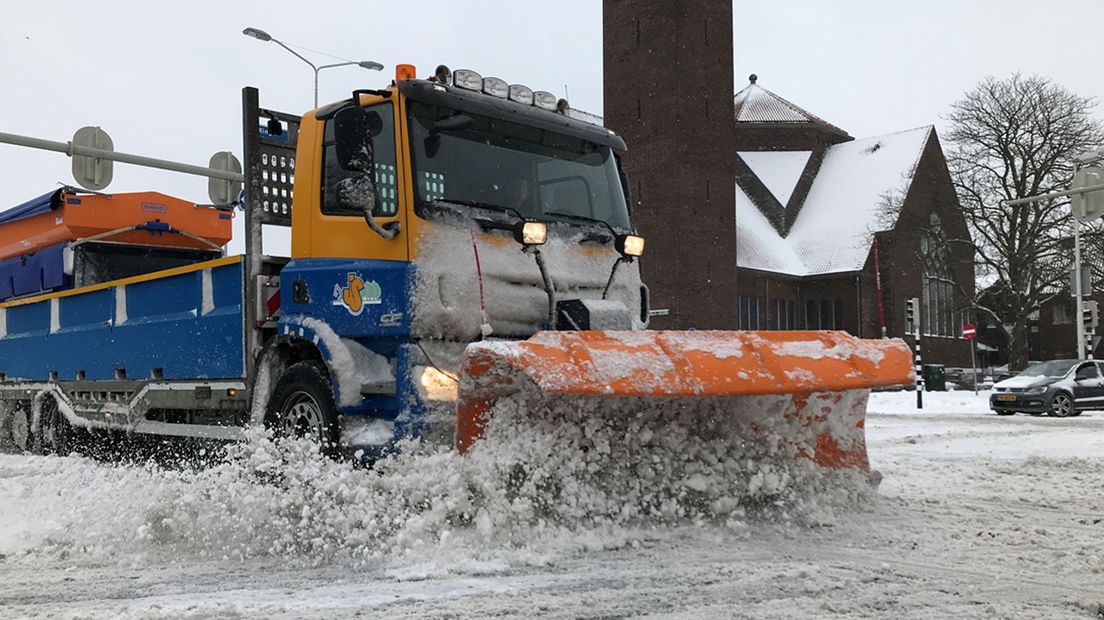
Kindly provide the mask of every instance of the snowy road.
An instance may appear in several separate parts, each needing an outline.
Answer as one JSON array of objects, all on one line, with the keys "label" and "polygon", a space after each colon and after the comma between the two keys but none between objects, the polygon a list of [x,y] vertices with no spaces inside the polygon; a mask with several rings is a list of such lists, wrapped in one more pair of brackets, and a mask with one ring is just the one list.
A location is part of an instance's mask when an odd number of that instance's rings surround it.
[{"label": "snowy road", "polygon": [[[1074,418],[998,417],[986,413],[983,400],[967,393],[928,394],[924,412],[915,412],[913,394],[874,394],[867,423],[871,463],[884,477],[877,498],[845,512],[833,511],[809,524],[748,521],[733,524],[590,531],[567,538],[535,538],[533,544],[459,543],[439,546],[396,542],[384,553],[354,559],[318,560],[316,555],[242,553],[258,540],[275,545],[280,538],[178,539],[145,525],[166,501],[227,502],[218,489],[145,468],[101,465],[78,459],[0,455],[0,617],[125,618],[571,617],[928,618],[1099,618],[1104,606],[1104,412]],[[230,511],[248,524],[249,495]]]}]

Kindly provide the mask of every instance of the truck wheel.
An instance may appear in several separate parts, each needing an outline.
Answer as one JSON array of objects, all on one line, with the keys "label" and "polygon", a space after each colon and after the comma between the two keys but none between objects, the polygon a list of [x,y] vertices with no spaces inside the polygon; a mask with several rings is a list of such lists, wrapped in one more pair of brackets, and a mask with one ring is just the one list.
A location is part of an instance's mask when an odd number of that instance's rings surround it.
[{"label": "truck wheel", "polygon": [[60,456],[68,456],[75,448],[75,430],[58,408],[55,400],[51,397],[47,397],[42,404],[40,424],[40,432],[36,434],[33,439],[34,452],[45,455],[52,454]]},{"label": "truck wheel", "polygon": [[9,452],[14,449],[12,438],[12,419],[14,415],[14,403],[0,401],[0,453]]},{"label": "truck wheel", "polygon": [[337,454],[339,431],[334,394],[326,368],[317,362],[298,362],[287,368],[280,377],[269,401],[266,419],[278,437],[306,438],[319,442],[321,453],[330,456]]},{"label": "truck wheel", "polygon": [[20,402],[13,403],[11,425],[11,437],[16,449],[21,452],[29,452],[33,446],[33,439],[31,430],[30,411],[28,406],[24,403]]}]

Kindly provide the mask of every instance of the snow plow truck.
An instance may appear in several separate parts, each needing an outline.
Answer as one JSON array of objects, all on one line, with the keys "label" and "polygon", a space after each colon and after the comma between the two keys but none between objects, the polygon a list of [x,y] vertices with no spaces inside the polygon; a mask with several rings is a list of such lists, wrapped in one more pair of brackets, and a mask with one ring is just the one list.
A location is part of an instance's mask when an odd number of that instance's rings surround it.
[{"label": "snow plow truck", "polygon": [[[553,94],[443,66],[429,79],[418,79],[412,66],[401,64],[388,88],[354,91],[351,97],[297,116],[260,108],[256,89],[243,89],[245,254],[225,256],[234,208],[195,205],[158,194],[99,194],[63,187],[0,215],[0,404],[9,412],[10,436],[23,451],[67,453],[89,431],[234,440],[250,426],[265,425],[281,435],[313,438],[327,454],[379,455],[405,436],[452,443],[462,453],[475,449],[503,406],[526,412],[557,401],[593,416],[631,415],[636,403],[676,418],[691,408],[708,405],[721,426],[778,443],[778,449],[823,467],[868,470],[863,426],[867,396],[872,387],[910,384],[914,377],[909,350],[900,340],[860,340],[842,332],[649,331],[649,296],[638,267],[645,243],[632,226],[628,181],[619,161],[627,146],[615,132],[581,118]],[[287,258],[265,256],[261,230],[289,226],[292,252]]]}]

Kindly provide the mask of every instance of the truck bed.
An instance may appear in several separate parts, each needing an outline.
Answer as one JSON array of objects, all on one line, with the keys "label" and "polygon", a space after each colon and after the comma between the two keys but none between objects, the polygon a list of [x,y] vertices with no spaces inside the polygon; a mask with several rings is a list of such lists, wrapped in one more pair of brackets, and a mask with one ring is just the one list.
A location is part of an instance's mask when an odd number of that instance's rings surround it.
[{"label": "truck bed", "polygon": [[168,380],[237,379],[243,378],[242,256],[234,256],[119,280],[0,304],[0,374],[9,381],[156,379]]}]

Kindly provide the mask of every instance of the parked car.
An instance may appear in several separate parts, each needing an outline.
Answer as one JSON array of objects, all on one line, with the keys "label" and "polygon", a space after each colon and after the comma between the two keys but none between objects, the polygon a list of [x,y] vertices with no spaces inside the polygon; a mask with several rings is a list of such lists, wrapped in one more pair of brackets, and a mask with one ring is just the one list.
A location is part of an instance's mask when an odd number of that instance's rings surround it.
[{"label": "parked car", "polygon": [[990,408],[999,415],[1009,415],[1019,412],[1040,414],[1044,413],[1056,417],[1076,416],[1087,410],[1104,410],[1104,376],[1100,361],[1054,360],[1033,364],[1015,376],[996,383],[990,399]]}]

